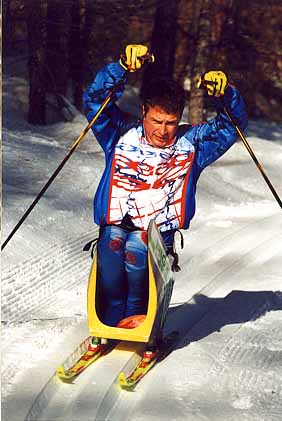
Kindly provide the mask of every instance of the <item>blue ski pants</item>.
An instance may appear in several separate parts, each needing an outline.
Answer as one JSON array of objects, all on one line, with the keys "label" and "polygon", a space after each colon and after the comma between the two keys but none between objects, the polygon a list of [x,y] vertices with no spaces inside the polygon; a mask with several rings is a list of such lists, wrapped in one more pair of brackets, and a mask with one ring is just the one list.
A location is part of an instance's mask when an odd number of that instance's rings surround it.
[{"label": "blue ski pants", "polygon": [[[146,314],[148,301],[148,266],[147,262],[148,242],[148,236],[147,231],[135,230],[137,231],[129,231],[119,226],[113,225],[107,225],[102,228],[97,246],[98,268],[98,279],[99,299],[101,303],[99,315],[103,323],[110,326],[116,326],[121,319],[134,315],[141,314]],[[174,235],[174,231],[162,233],[162,235],[167,251],[172,247]]]},{"label": "blue ski pants", "polygon": [[148,278],[147,255],[147,232],[138,230],[137,231],[129,232],[119,226],[110,225],[103,227],[102,232],[97,245],[98,265],[98,283],[103,305],[101,310],[102,322],[110,326],[116,326],[119,321],[126,317],[138,314],[146,314],[148,297]]}]

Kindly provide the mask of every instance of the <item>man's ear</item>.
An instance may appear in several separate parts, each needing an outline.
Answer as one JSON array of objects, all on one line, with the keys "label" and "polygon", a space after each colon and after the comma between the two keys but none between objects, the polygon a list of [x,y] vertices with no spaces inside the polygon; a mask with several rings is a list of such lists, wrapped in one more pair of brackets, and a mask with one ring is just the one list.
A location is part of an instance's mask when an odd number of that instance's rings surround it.
[{"label": "man's ear", "polygon": [[145,109],[144,105],[142,105],[141,110],[142,118],[144,118],[146,113],[145,114]]}]

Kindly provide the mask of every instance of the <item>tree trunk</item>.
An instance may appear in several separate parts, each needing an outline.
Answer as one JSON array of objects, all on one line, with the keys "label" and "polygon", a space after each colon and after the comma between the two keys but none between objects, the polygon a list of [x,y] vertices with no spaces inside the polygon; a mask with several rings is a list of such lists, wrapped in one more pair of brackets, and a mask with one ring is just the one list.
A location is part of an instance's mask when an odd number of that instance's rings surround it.
[{"label": "tree trunk", "polygon": [[[97,6],[96,1],[90,0],[86,0],[85,9],[85,22],[84,37],[85,59],[85,78],[87,83],[92,81],[97,65],[97,57],[95,57],[95,52],[94,47],[97,42],[97,35],[95,31],[97,24],[97,16],[96,12]],[[101,58],[99,56],[99,61]]]},{"label": "tree trunk", "polygon": [[176,38],[178,9],[179,0],[167,2],[163,2],[163,0],[158,0],[157,5],[151,43],[151,50],[155,57],[155,62],[152,66],[148,66],[145,70],[143,80],[143,85],[147,84],[148,81],[156,76],[162,76],[173,77],[175,61]]},{"label": "tree trunk", "polygon": [[197,83],[199,76],[204,74],[208,70],[209,56],[211,45],[211,25],[213,13],[212,14],[213,0],[200,0],[202,1],[195,0],[195,14],[194,21],[196,26],[195,29],[195,38],[193,64],[191,71],[191,88],[189,106],[189,122],[192,124],[198,124],[204,120],[204,96],[205,94],[203,90],[197,88]]},{"label": "tree trunk", "polygon": [[28,38],[28,65],[30,85],[29,98],[28,123],[34,124],[45,125],[46,98],[46,72],[46,57],[45,53],[46,49],[46,0],[30,0],[25,4]]},{"label": "tree trunk", "polygon": [[[224,71],[229,74],[229,61],[227,57],[228,52],[233,49],[233,43],[234,35],[236,38],[236,32],[234,26],[233,5],[234,1],[230,0],[226,2],[226,0],[214,0],[214,17],[213,19],[214,23],[212,27],[211,35],[212,47],[212,61],[216,67],[216,68]],[[231,52],[234,54],[234,51]]]},{"label": "tree trunk", "polygon": [[3,51],[5,55],[8,55],[12,50],[13,34],[15,26],[15,22],[13,22],[11,11],[10,2],[10,0],[6,0],[2,2],[2,32],[3,30],[2,39]]},{"label": "tree trunk", "polygon": [[84,76],[85,60],[84,54],[85,48],[84,36],[85,14],[86,8],[85,0],[72,0],[71,19],[72,24],[71,27],[69,42],[69,62],[70,76],[72,80],[73,90],[73,101],[75,105],[78,109],[82,108],[83,80]]},{"label": "tree trunk", "polygon": [[47,55],[49,79],[49,90],[54,92],[56,94],[60,94],[66,96],[69,76],[68,55],[68,49],[70,25],[70,3],[59,0],[48,1],[47,30]]}]

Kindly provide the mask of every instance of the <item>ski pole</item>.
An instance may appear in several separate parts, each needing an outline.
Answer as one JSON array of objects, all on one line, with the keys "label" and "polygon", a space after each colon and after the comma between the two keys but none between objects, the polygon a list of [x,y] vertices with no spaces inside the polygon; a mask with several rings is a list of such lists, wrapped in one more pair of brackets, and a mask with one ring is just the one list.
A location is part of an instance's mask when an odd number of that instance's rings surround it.
[{"label": "ski pole", "polygon": [[237,124],[236,123],[233,116],[224,103],[222,99],[221,100],[225,114],[226,114],[232,123],[232,124],[236,130],[240,138],[244,144],[259,171],[263,177],[268,186],[280,207],[282,210],[282,202],[279,196],[271,182],[265,172],[261,164],[258,160],[255,154],[246,138],[244,134]]},{"label": "ski pole", "polygon": [[[125,74],[118,84],[113,87],[90,122],[88,124],[75,141],[67,154],[44,186],[22,217],[10,233],[6,239],[1,246],[2,251],[8,243],[39,201],[48,188],[52,183],[64,166],[87,133],[97,120],[110,101],[114,94],[116,93],[120,86],[124,81],[128,73],[127,70]],[[147,62],[152,64],[154,61],[154,54],[148,53],[140,58],[142,64]]]},{"label": "ski pole", "polygon": [[80,134],[72,146],[67,154],[56,169],[47,182],[43,187],[32,203],[16,225],[10,233],[2,245],[1,248],[2,251],[20,227],[36,205],[62,169],[73,153],[87,133],[96,121],[109,102],[115,90],[112,90],[108,95],[95,115],[85,128]]},{"label": "ski pole", "polygon": [[[255,154],[246,138],[244,134],[237,124],[234,118],[228,108],[225,104],[223,98],[219,97],[225,113],[231,122],[233,126],[236,130],[240,138],[248,151],[254,162],[257,168],[263,177],[268,186],[280,207],[282,210],[282,202],[279,196],[271,182],[267,176],[261,164],[258,160]],[[217,82],[209,81],[205,80],[203,76],[200,76],[198,87],[205,89],[206,85],[214,85],[214,93],[216,88]]]}]

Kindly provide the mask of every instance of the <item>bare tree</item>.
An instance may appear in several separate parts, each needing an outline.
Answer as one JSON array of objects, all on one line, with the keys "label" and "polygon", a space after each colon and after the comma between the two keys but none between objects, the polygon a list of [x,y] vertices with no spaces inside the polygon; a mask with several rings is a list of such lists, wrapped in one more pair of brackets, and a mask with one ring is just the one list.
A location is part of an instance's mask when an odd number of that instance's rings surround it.
[{"label": "bare tree", "polygon": [[95,56],[93,47],[97,41],[96,33],[95,32],[97,19],[96,14],[96,3],[91,0],[86,0],[85,9],[85,27],[84,31],[85,49],[85,64],[86,78],[91,80],[92,76],[92,70],[94,67],[95,60]]},{"label": "bare tree", "polygon": [[229,54],[234,55],[234,45],[233,41],[236,37],[236,33],[237,29],[235,26],[234,15],[234,7],[235,3],[234,0],[214,0],[214,15],[212,28],[211,32],[212,50],[212,63],[218,68],[228,73],[230,72],[228,56]]},{"label": "bare tree", "polygon": [[85,51],[84,28],[85,24],[86,2],[85,0],[72,0],[71,5],[71,27],[69,41],[69,73],[72,80],[73,90],[73,101],[75,105],[78,109],[82,108],[83,81],[84,77],[85,59]]},{"label": "bare tree", "polygon": [[29,100],[28,123],[41,125],[45,124],[46,98],[46,47],[46,0],[28,0],[25,5],[28,39],[28,52],[29,56],[28,61],[29,78],[30,82]]},{"label": "bare tree", "polygon": [[179,0],[165,2],[162,0],[158,0],[155,14],[154,25],[151,42],[151,49],[155,56],[155,61],[154,65],[147,68],[144,73],[143,84],[155,76],[166,75],[164,76],[173,77],[175,62],[176,37],[178,10]]},{"label": "bare tree", "polygon": [[3,50],[8,53],[9,53],[12,44],[14,28],[15,28],[15,24],[13,21],[13,17],[11,13],[11,4],[9,0],[3,0],[2,5],[2,16],[3,14],[2,22],[2,26],[3,36],[4,40],[2,40]]},{"label": "bare tree", "polygon": [[69,74],[68,55],[69,51],[68,47],[69,43],[70,19],[70,2],[63,2],[60,0],[48,1],[47,26],[47,51],[48,69],[50,81],[49,86],[49,90],[55,92],[53,93],[66,96],[68,84]]},{"label": "bare tree", "polygon": [[204,107],[204,92],[196,87],[197,83],[198,77],[208,70],[209,57],[211,45],[211,27],[213,12],[213,0],[194,0],[194,22],[195,26],[194,31],[194,47],[193,62],[191,70],[191,89],[189,105],[189,122],[192,124],[196,124],[203,121]]}]

